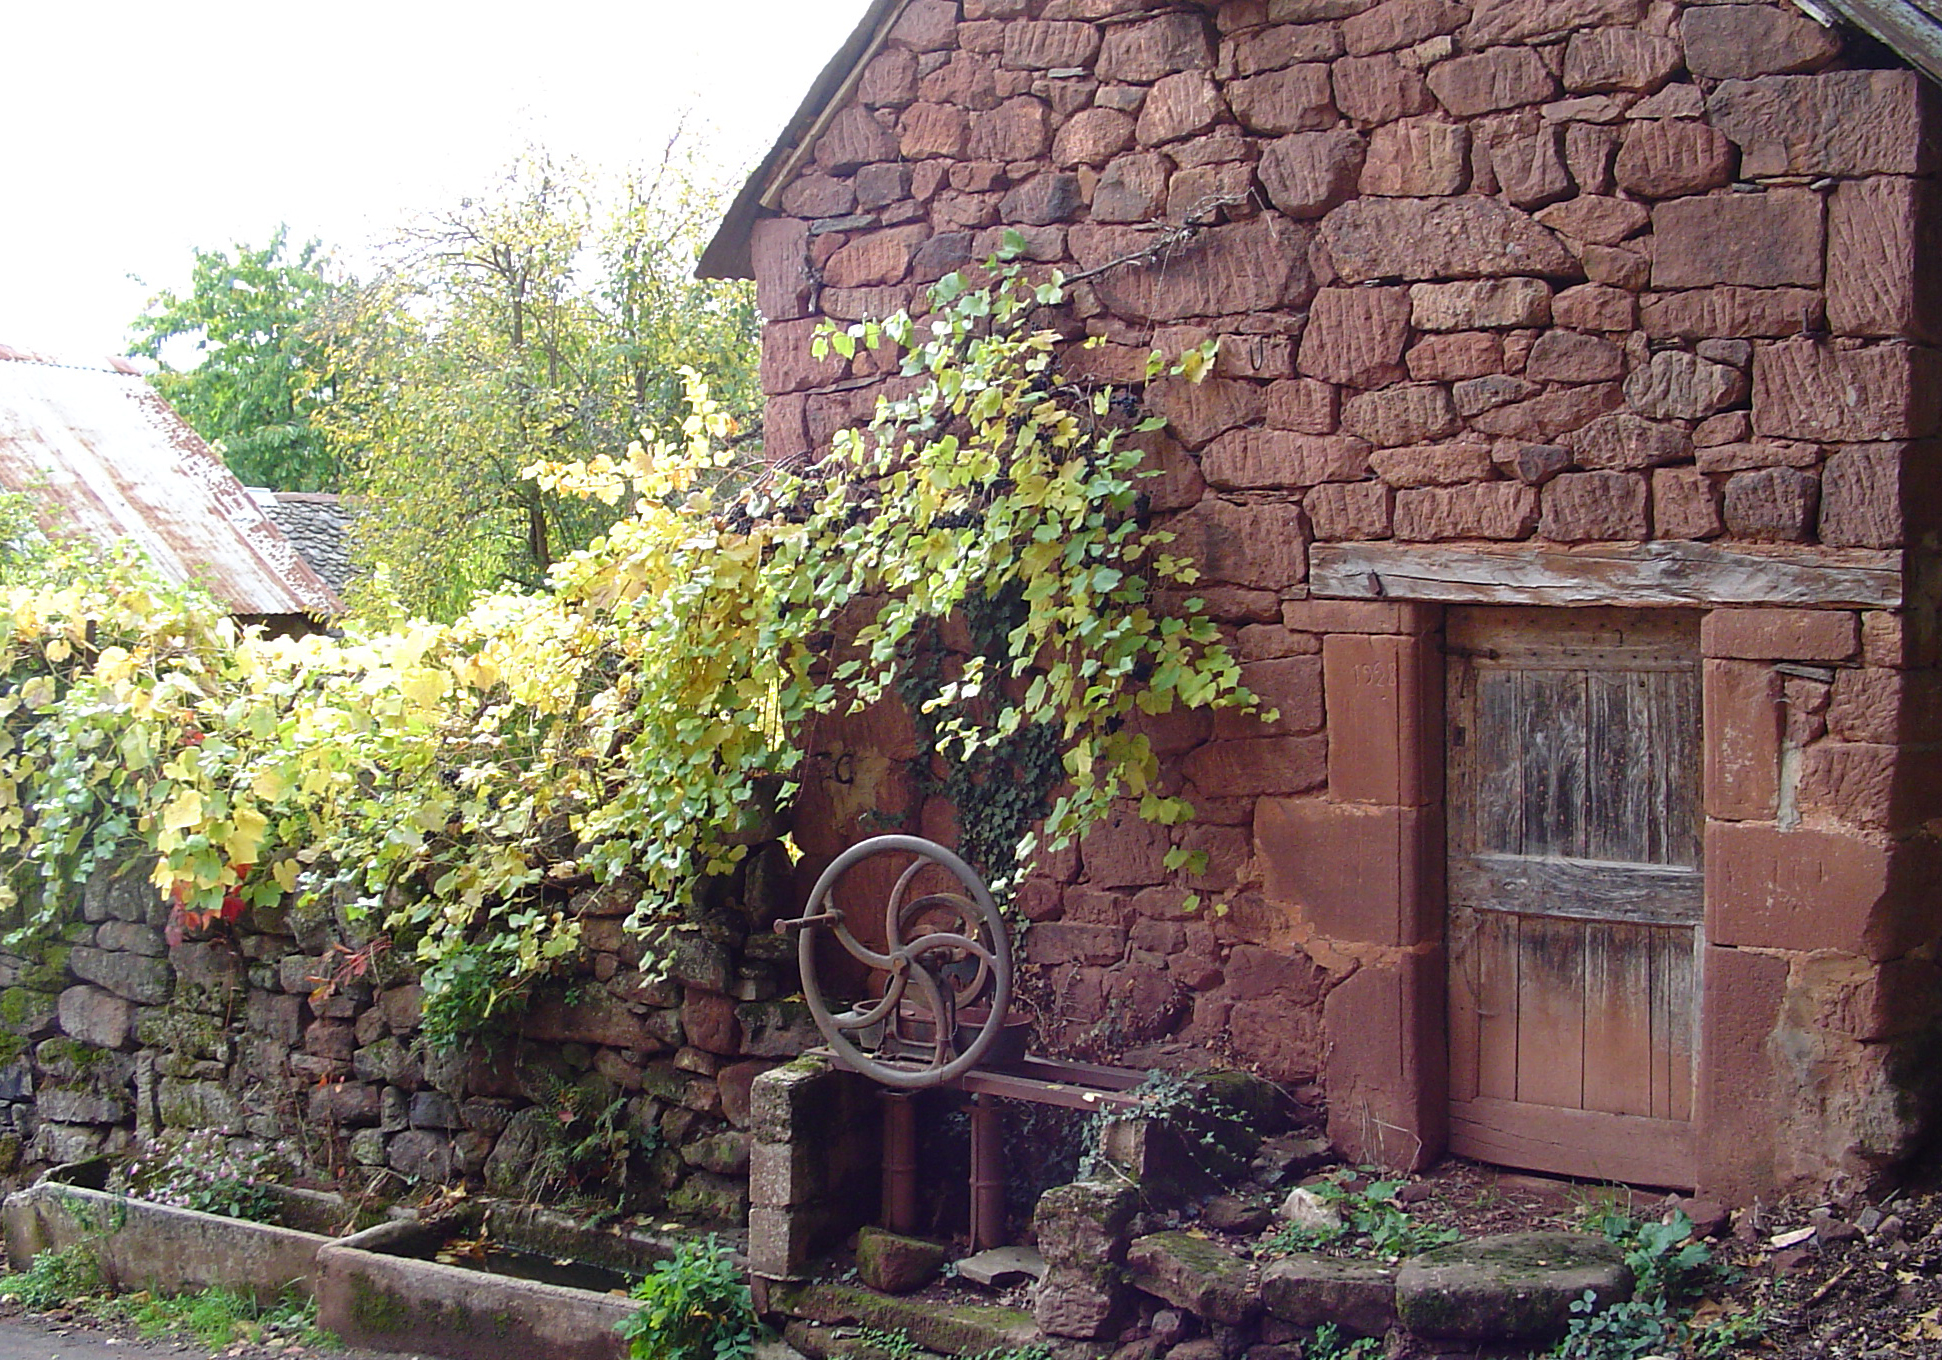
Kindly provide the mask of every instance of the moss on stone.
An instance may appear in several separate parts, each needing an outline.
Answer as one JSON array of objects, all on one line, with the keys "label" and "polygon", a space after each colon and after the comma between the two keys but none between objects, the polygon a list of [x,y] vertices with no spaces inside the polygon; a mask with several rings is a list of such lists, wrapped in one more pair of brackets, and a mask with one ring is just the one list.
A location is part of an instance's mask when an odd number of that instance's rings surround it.
[{"label": "moss on stone", "polygon": [[403,1331],[409,1326],[411,1310],[408,1302],[400,1297],[374,1285],[362,1277],[354,1277],[352,1283],[352,1317],[359,1327],[368,1332],[391,1334]]},{"label": "moss on stone", "polygon": [[43,951],[40,956],[21,971],[20,982],[23,987],[46,993],[58,992],[69,982],[67,964],[73,950],[67,946],[52,946]]}]

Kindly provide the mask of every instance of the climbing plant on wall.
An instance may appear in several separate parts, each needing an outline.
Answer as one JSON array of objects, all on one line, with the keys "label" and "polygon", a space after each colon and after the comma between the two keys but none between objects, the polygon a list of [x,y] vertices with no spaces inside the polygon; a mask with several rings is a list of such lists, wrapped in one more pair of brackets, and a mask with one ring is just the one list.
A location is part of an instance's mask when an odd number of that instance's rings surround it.
[{"label": "climbing plant on wall", "polygon": [[[1252,704],[1209,621],[1159,611],[1155,590],[1192,583],[1196,571],[1136,515],[1139,454],[1123,404],[1059,373],[1060,336],[1038,323],[1064,291],[994,260],[982,285],[955,274],[936,285],[928,314],[826,332],[817,343],[844,354],[887,343],[902,353],[893,396],[817,464],[735,491],[721,476],[727,418],[694,374],[683,428],[583,462],[537,462],[527,472],[545,490],[590,498],[620,514],[611,532],[554,566],[546,592],[482,597],[452,624],[346,625],[341,636],[284,640],[239,633],[208,599],[159,587],[131,560],[40,572],[0,593],[0,894],[24,924],[51,924],[66,884],[135,843],[155,854],[153,880],[192,928],[294,891],[371,921],[417,952],[432,1012],[476,1026],[575,951],[579,934],[560,887],[629,874],[647,887],[632,924],[649,932],[682,916],[702,879],[734,867],[767,808],[791,795],[810,721],[902,692],[943,752],[966,762],[1031,743],[1048,775],[1006,835],[1041,817],[1045,837],[1063,843],[1129,796],[1152,821],[1177,823],[1192,810],[1160,789],[1153,752],[1134,717],[1189,706]],[[947,619],[969,616],[984,636],[974,656],[919,669],[915,640]],[[1209,355],[1195,350],[1183,368],[1198,377]]]}]

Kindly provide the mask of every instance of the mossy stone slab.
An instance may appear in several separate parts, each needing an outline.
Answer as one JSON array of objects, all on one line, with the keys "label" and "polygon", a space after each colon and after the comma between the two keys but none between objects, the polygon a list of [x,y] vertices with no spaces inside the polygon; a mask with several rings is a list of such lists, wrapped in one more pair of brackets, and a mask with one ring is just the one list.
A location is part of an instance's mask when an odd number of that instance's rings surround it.
[{"label": "mossy stone slab", "polygon": [[1568,1233],[1526,1233],[1486,1236],[1433,1251],[1405,1262],[1396,1276],[1397,1309],[1402,1325],[1417,1336],[1472,1341],[1530,1341],[1562,1336],[1570,1319],[1570,1305],[1590,1289],[1601,1307],[1630,1298],[1634,1281],[1619,1249],[1603,1237]]}]

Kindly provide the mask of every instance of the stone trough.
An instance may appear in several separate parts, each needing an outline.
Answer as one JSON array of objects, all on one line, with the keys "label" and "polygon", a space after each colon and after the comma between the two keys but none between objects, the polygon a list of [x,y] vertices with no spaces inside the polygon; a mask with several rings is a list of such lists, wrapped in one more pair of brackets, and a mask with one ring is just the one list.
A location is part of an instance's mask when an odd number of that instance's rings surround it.
[{"label": "stone trough", "polygon": [[431,1220],[387,1223],[325,1246],[318,1254],[319,1323],[351,1345],[468,1360],[624,1360],[627,1351],[614,1327],[638,1307],[623,1296],[627,1285],[676,1251],[677,1237],[588,1228],[565,1216],[523,1206],[477,1203]]},{"label": "stone trough", "polygon": [[352,1208],[337,1196],[290,1190],[282,1193],[284,1225],[260,1223],[180,1208],[54,1179],[45,1179],[31,1188],[9,1195],[0,1206],[0,1223],[10,1262],[21,1270],[40,1252],[82,1246],[95,1257],[103,1282],[119,1289],[149,1289],[161,1293],[182,1293],[216,1286],[246,1292],[266,1301],[289,1291],[312,1294],[317,1254],[353,1216]]}]

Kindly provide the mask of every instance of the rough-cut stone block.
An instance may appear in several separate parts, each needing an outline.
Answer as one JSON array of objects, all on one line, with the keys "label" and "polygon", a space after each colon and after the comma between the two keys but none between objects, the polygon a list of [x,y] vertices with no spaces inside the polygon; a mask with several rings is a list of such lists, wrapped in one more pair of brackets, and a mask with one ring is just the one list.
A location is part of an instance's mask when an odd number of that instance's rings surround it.
[{"label": "rough-cut stone block", "polygon": [[1646,14],[1645,0],[1550,0],[1540,5],[1524,0],[1482,0],[1472,9],[1472,19],[1460,34],[1466,47],[1474,49],[1490,45],[1563,35],[1581,28],[1634,25]]},{"label": "rough-cut stone block", "polygon": [[1758,178],[1785,175],[1862,176],[1872,174],[1921,174],[1933,168],[1935,95],[1912,69],[1836,71],[1818,75],[1774,76],[1722,82],[1707,99],[1707,119],[1741,147],[1743,176]]},{"label": "rough-cut stone block", "polygon": [[1404,1328],[1420,1336],[1482,1341],[1543,1341],[1561,1336],[1572,1318],[1572,1308],[1588,1290],[1602,1306],[1629,1299],[1635,1281],[1619,1247],[1602,1237],[1563,1233],[1528,1233],[1481,1237],[1439,1249],[1405,1262],[1397,1276],[1397,1311]]},{"label": "rough-cut stone block", "polygon": [[1299,907],[1305,920],[1321,935],[1335,940],[1410,947],[1432,937],[1440,927],[1435,910],[1441,873],[1440,821],[1434,810],[1380,807],[1315,798],[1271,798],[1256,804],[1253,847],[1266,875],[1264,891],[1271,899]]},{"label": "rough-cut stone block", "polygon": [[1637,325],[1637,299],[1630,292],[1605,285],[1589,283],[1564,290],[1553,298],[1553,317],[1559,325],[1583,331],[1622,332],[1631,330]]},{"label": "rough-cut stone block", "polygon": [[929,234],[929,228],[920,224],[887,229],[854,237],[828,260],[823,268],[823,282],[833,288],[854,288],[901,282],[908,275],[911,261],[917,248]]},{"label": "rough-cut stone block", "polygon": [[1302,62],[1325,61],[1343,55],[1344,48],[1339,30],[1330,25],[1281,25],[1237,34],[1224,44],[1221,59],[1223,73],[1242,78]]},{"label": "rough-cut stone block", "polygon": [[830,175],[845,175],[866,164],[897,159],[899,152],[897,137],[865,109],[853,106],[840,111],[825,130],[816,145],[815,157],[817,165]]},{"label": "rough-cut stone block", "polygon": [[1321,217],[1354,194],[1366,149],[1362,138],[1348,128],[1323,132],[1296,133],[1271,143],[1262,154],[1258,174],[1272,204],[1288,216],[1299,219]]},{"label": "rough-cut stone block", "polygon": [[1770,664],[1748,661],[1709,659],[1704,663],[1703,694],[1703,726],[1708,735],[1705,752],[1704,793],[1707,816],[1729,820],[1769,820],[1774,816],[1778,795],[1778,777],[1782,723],[1781,678]]},{"label": "rough-cut stone block", "polygon": [[916,55],[904,48],[885,48],[866,66],[857,88],[857,97],[865,104],[875,106],[906,104],[916,97],[918,76]]},{"label": "rough-cut stone block", "polygon": [[1801,950],[1834,950],[1878,959],[1894,934],[1888,919],[1896,903],[1891,848],[1867,840],[1820,830],[1780,830],[1772,824],[1752,822],[1713,822],[1707,827],[1705,857],[1708,941],[1714,945]]},{"label": "rough-cut stone block", "polygon": [[1295,737],[1269,737],[1210,742],[1189,754],[1182,768],[1204,796],[1220,798],[1300,793],[1320,786],[1327,776],[1327,739],[1319,735]]},{"label": "rough-cut stone block", "polygon": [[1403,65],[1393,55],[1385,54],[1361,58],[1343,58],[1330,65],[1335,105],[1346,118],[1366,127],[1429,111],[1434,101],[1420,72]]},{"label": "rough-cut stone block", "polygon": [[1056,164],[1065,167],[1102,164],[1133,145],[1134,121],[1125,113],[1109,108],[1095,107],[1078,112],[1059,129],[1053,144],[1053,157]]},{"label": "rough-cut stone block", "polygon": [[1393,515],[1393,490],[1383,482],[1335,483],[1316,486],[1303,499],[1315,540],[1335,542],[1381,539],[1390,537]]},{"label": "rough-cut stone block", "polygon": [[1394,536],[1401,541],[1429,542],[1462,539],[1514,540],[1529,536],[1538,521],[1538,501],[1536,489],[1508,481],[1463,487],[1418,489],[1401,492],[1397,496],[1394,520]]},{"label": "rough-cut stone block", "polygon": [[1899,345],[1882,345],[1856,350],[1839,350],[1805,338],[1759,346],[1755,353],[1753,383],[1753,426],[1758,433],[1818,441],[1861,442],[1924,436],[1935,431],[1942,406],[1942,367],[1934,351]]},{"label": "rough-cut stone block", "polygon": [[1402,289],[1384,288],[1330,289],[1319,291],[1312,305],[1297,361],[1300,372],[1311,377],[1361,387],[1377,387],[1403,376],[1400,361],[1409,326],[1411,302]]},{"label": "rough-cut stone block", "polygon": [[1601,28],[1573,34],[1565,47],[1564,80],[1566,91],[1575,94],[1627,91],[1649,93],[1659,90],[1683,62],[1679,44],[1668,38],[1625,28]]},{"label": "rough-cut stone block", "polygon": [[817,360],[812,349],[813,335],[821,322],[812,317],[798,320],[770,323],[764,330],[760,367],[763,390],[770,395],[788,394],[839,381],[848,371],[845,361],[833,354]]},{"label": "rough-cut stone block", "polygon": [[133,1004],[122,997],[97,987],[82,985],[66,988],[60,995],[57,1008],[58,1019],[62,1032],[78,1042],[102,1049],[118,1049],[128,1040],[134,1014]]},{"label": "rough-cut stone block", "polygon": [[[1250,221],[1209,228],[1187,249],[1155,262],[1130,264],[1111,270],[1090,282],[1101,300],[1120,316],[1161,321],[1270,311],[1306,302],[1314,287],[1307,260],[1311,228],[1288,222],[1270,213]],[[1071,248],[1083,268],[1091,268],[1155,245],[1155,234],[1133,228],[1087,225],[1070,229]]]},{"label": "rough-cut stone block", "polygon": [[1727,184],[1732,177],[1735,150],[1727,138],[1703,122],[1669,119],[1636,121],[1627,128],[1613,169],[1619,187],[1641,197],[1662,199],[1700,193]]},{"label": "rough-cut stone block", "polygon": [[1520,208],[1532,210],[1570,196],[1575,186],[1565,160],[1563,128],[1547,127],[1527,136],[1515,137],[1491,143],[1486,153],[1500,190],[1510,202]]},{"label": "rough-cut stone block", "polygon": [[1652,474],[1653,537],[1663,539],[1706,539],[1718,536],[1724,530],[1719,491],[1704,473],[1692,468],[1657,468]]},{"label": "rough-cut stone block", "polygon": [[1662,351],[1625,380],[1624,391],[1628,405],[1640,415],[1655,419],[1700,419],[1745,401],[1749,387],[1747,377],[1739,369],[1678,351]]},{"label": "rough-cut stone block", "polygon": [[1297,1252],[1276,1261],[1264,1271],[1260,1287],[1264,1307],[1273,1317],[1300,1327],[1336,1326],[1363,1336],[1380,1337],[1396,1326],[1395,1268],[1363,1260],[1350,1260]]},{"label": "rough-cut stone block", "polygon": [[1386,483],[1397,488],[1465,484],[1489,479],[1493,464],[1489,447],[1481,444],[1459,442],[1390,449],[1370,455],[1369,463]]},{"label": "rough-cut stone block", "polygon": [[1148,401],[1154,412],[1167,420],[1170,431],[1190,448],[1198,448],[1226,431],[1259,421],[1265,409],[1265,397],[1259,385],[1240,380],[1213,378],[1194,384],[1181,377],[1157,382],[1149,388]]},{"label": "rough-cut stone block", "polygon": [[1624,376],[1625,368],[1624,354],[1616,345],[1604,338],[1564,329],[1552,329],[1541,334],[1527,357],[1524,373],[1531,381],[1581,383],[1609,381]]},{"label": "rough-cut stone block", "polygon": [[1410,348],[1405,357],[1410,376],[1421,381],[1458,381],[1502,373],[1504,362],[1503,342],[1499,337],[1485,332],[1463,331],[1425,336]]},{"label": "rough-cut stone block", "polygon": [[1831,547],[1894,548],[1904,544],[1905,524],[1902,482],[1904,462],[1910,455],[1909,445],[1898,443],[1856,444],[1830,455],[1822,472],[1818,538]]},{"label": "rough-cut stone block", "polygon": [[1699,5],[1682,13],[1680,24],[1687,68],[1693,76],[1708,79],[1734,79],[1806,71],[1821,66],[1840,52],[1840,38],[1795,9],[1766,4]]},{"label": "rough-cut stone block", "polygon": [[1708,612],[1702,621],[1701,650],[1706,657],[1758,660],[1783,660],[1821,662],[1849,660],[1859,647],[1857,617],[1849,611],[1772,608],[1768,609],[1716,609]]},{"label": "rough-cut stone block", "polygon": [[1004,26],[1002,60],[1005,68],[1019,70],[1041,70],[1089,66],[1100,50],[1102,35],[1099,27],[1089,23],[1049,21],[1015,21]]},{"label": "rough-cut stone block", "polygon": [[1538,529],[1540,536],[1560,542],[1643,540],[1650,536],[1646,480],[1637,473],[1601,471],[1562,474],[1549,481],[1542,490],[1542,515]]},{"label": "rough-cut stone block", "polygon": [[1445,1004],[1446,964],[1442,948],[1433,946],[1397,957],[1368,960],[1329,992],[1323,1008],[1324,1027],[1329,1046],[1323,1075],[1328,1093],[1329,1140],[1344,1158],[1395,1169],[1416,1170],[1435,1159],[1444,1142],[1448,1108],[1446,1089],[1447,1036]]},{"label": "rough-cut stone block", "polygon": [[1432,37],[1453,32],[1469,18],[1467,8],[1450,0],[1384,0],[1372,8],[1350,18],[1342,26],[1342,36],[1347,51],[1354,56],[1363,56],[1410,47]]},{"label": "rough-cut stone block", "polygon": [[1182,1232],[1163,1232],[1134,1239],[1127,1249],[1127,1270],[1136,1287],[1212,1323],[1238,1327],[1250,1322],[1259,1309],[1256,1269],[1249,1263],[1205,1238]]},{"label": "rough-cut stone block", "polygon": [[1136,126],[1136,134],[1141,145],[1150,147],[1172,142],[1205,130],[1226,114],[1227,106],[1211,77],[1203,71],[1189,71],[1166,77],[1152,86],[1141,109]]},{"label": "rough-cut stone block", "polygon": [[1101,81],[1150,83],[1177,72],[1212,69],[1215,60],[1206,20],[1196,13],[1173,13],[1134,23],[1120,25],[1106,30],[1095,71]]},{"label": "rough-cut stone block", "polygon": [[1758,541],[1795,542],[1810,539],[1816,520],[1819,496],[1819,477],[1792,467],[1774,467],[1735,473],[1727,481],[1724,504],[1725,523],[1730,536]]},{"label": "rough-cut stone block", "polygon": [[1882,337],[1935,338],[1942,329],[1942,274],[1932,263],[1942,256],[1942,199],[1932,182],[1897,178],[1875,178],[1838,184],[1831,197],[1828,227],[1827,310],[1829,327],[1837,334]]},{"label": "rough-cut stone block", "polygon": [[806,317],[815,284],[809,268],[807,223],[791,217],[758,219],[751,231],[751,259],[756,282],[757,307],[765,319],[772,321]]},{"label": "rough-cut stone block", "polygon": [[1306,575],[1306,524],[1299,506],[1276,504],[1239,505],[1210,498],[1169,522],[1168,527],[1178,536],[1172,550],[1191,556],[1210,581],[1278,591],[1303,581]]},{"label": "rough-cut stone block", "polygon": [[1555,387],[1529,400],[1478,413],[1470,419],[1472,428],[1485,434],[1533,442],[1555,442],[1623,404],[1619,383]]},{"label": "rough-cut stone block", "polygon": [[1328,383],[1305,377],[1270,384],[1267,390],[1266,422],[1272,428],[1311,434],[1326,434],[1335,431],[1337,419],[1336,389]]},{"label": "rough-cut stone block", "polygon": [[1557,80],[1535,50],[1519,47],[1500,47],[1439,63],[1428,71],[1425,80],[1443,107],[1461,118],[1547,101],[1558,94]]},{"label": "rough-cut stone block", "polygon": [[175,976],[166,960],[131,954],[106,951],[86,946],[79,946],[70,951],[67,967],[81,980],[93,983],[127,1000],[144,1005],[161,1005],[169,1001]]},{"label": "rough-cut stone block", "polygon": [[1258,134],[1274,135],[1328,128],[1336,120],[1328,65],[1310,62],[1232,82],[1225,87],[1225,97],[1243,128]]},{"label": "rough-cut stone block", "polygon": [[1168,161],[1157,153],[1137,153],[1117,157],[1108,164],[1093,192],[1091,220],[1096,223],[1144,222],[1156,216],[1168,182]]},{"label": "rough-cut stone block", "polygon": [[1521,212],[1481,197],[1423,199],[1360,199],[1332,210],[1323,221],[1322,233],[1337,271],[1349,283],[1385,278],[1420,280],[1537,275],[1573,279],[1583,272],[1578,262],[1554,235]]},{"label": "rough-cut stone block", "polygon": [[1536,215],[1539,222],[1574,240],[1592,244],[1615,245],[1643,230],[1650,222],[1650,212],[1646,206],[1629,200],[1594,194],[1588,194],[1545,208]]},{"label": "rough-cut stone block", "polygon": [[1208,447],[1202,458],[1202,473],[1210,484],[1223,490],[1268,489],[1312,486],[1324,482],[1355,482],[1368,474],[1370,444],[1351,435],[1312,436],[1276,430],[1238,430],[1221,437]]},{"label": "rough-cut stone block", "polygon": [[1006,100],[993,109],[970,115],[964,153],[974,161],[1030,161],[1044,154],[1050,144],[1050,111],[1042,101],[1026,95]]},{"label": "rough-cut stone block", "polygon": [[1410,198],[1461,193],[1467,182],[1470,142],[1468,128],[1434,119],[1411,119],[1378,127],[1371,135],[1360,179],[1361,193]]},{"label": "rough-cut stone block", "polygon": [[818,171],[811,170],[798,177],[783,192],[780,199],[781,211],[788,216],[804,218],[834,218],[844,216],[853,210],[855,203],[853,188],[847,181],[833,178]]},{"label": "rough-cut stone block", "polygon": [[1459,428],[1460,421],[1447,388],[1439,384],[1407,384],[1359,394],[1345,401],[1341,416],[1343,428],[1381,448],[1392,448],[1445,437]]},{"label": "rough-cut stone block", "polygon": [[1822,306],[1819,292],[1800,288],[1761,289],[1741,287],[1718,287],[1649,296],[1641,306],[1641,327],[1653,338],[1698,339],[1721,335],[1764,338],[1787,338],[1818,327]]},{"label": "rough-cut stone block", "polygon": [[1656,205],[1653,210],[1652,285],[1657,288],[1686,288],[1730,284],[1769,288],[1791,285],[1819,285],[1822,279],[1822,208],[1820,196],[1804,189],[1772,189],[1762,193],[1686,198]]},{"label": "rough-cut stone block", "polygon": [[1441,704],[1441,670],[1428,646],[1413,638],[1345,635],[1324,638],[1324,683],[1329,724],[1328,764],[1330,795],[1335,801],[1413,807],[1431,803],[1441,796],[1440,761],[1430,757]]}]

